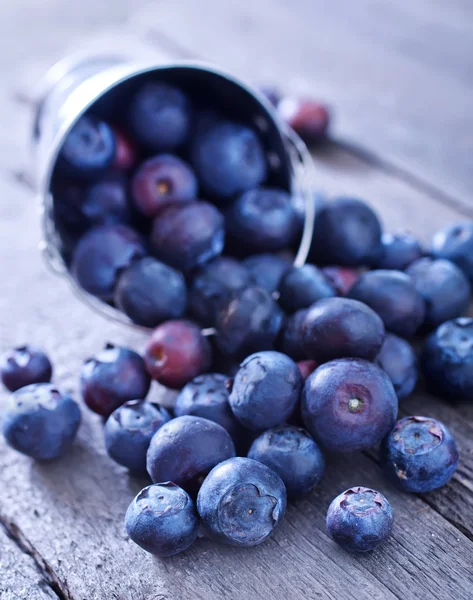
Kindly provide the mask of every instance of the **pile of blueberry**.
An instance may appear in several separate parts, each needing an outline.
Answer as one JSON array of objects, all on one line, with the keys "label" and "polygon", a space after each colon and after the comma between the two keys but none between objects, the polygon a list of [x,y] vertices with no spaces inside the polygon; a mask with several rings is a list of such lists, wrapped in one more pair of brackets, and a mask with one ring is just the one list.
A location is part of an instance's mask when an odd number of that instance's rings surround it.
[{"label": "pile of blueberry", "polygon": [[[295,203],[285,190],[264,187],[267,166],[256,131],[210,114],[195,116],[188,98],[177,88],[149,81],[131,101],[127,122],[132,139],[90,114],[80,119],[62,149],[53,188],[57,224],[72,274],[87,292],[122,309],[135,323],[153,327],[143,357],[130,349],[107,344],[103,351],[84,363],[80,379],[82,398],[88,408],[104,418],[105,447],[111,458],[134,474],[148,473],[153,483],[136,495],[124,519],[130,538],[149,552],[165,557],[185,550],[196,540],[200,525],[211,539],[237,546],[252,546],[263,542],[284,518],[287,500],[307,495],[322,480],[325,466],[324,453],[365,451],[379,446],[379,460],[387,477],[405,492],[426,493],[448,483],[458,465],[458,450],[446,425],[424,415],[398,418],[398,402],[413,392],[418,380],[417,355],[407,338],[428,334],[419,362],[426,384],[433,391],[451,399],[473,399],[473,319],[465,318],[473,275],[473,223],[459,224],[437,233],[427,253],[411,234],[383,234],[377,215],[362,200],[341,197],[323,204],[315,220],[309,264],[295,268],[289,258],[301,224]],[[38,460],[56,459],[71,445],[80,423],[79,405],[51,384],[52,364],[42,351],[25,345],[5,355],[1,367],[2,382],[13,392],[5,411],[2,431],[11,447]],[[334,540],[349,551],[362,552],[375,549],[390,533],[394,519],[388,500],[376,490],[353,486],[334,499],[327,511],[327,529]],[[172,411],[146,400],[152,381],[180,391]],[[206,193],[213,203],[196,200],[198,192]],[[148,152],[159,153],[139,163],[138,157]],[[212,336],[201,330],[212,326]]]}]

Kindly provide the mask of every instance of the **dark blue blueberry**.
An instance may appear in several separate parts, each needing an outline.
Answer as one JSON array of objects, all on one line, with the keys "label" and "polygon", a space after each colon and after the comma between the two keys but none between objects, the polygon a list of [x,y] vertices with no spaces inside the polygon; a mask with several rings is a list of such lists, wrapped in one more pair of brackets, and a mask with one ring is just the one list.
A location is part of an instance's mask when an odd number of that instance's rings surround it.
[{"label": "dark blue blueberry", "polygon": [[381,225],[374,211],[362,201],[356,199],[341,197],[325,204],[317,212],[314,225],[312,246],[310,255],[315,264],[350,266],[361,266],[370,264],[372,256],[378,251],[381,240]]},{"label": "dark blue blueberry", "polygon": [[8,444],[16,450],[36,460],[51,460],[60,457],[70,446],[76,435],[81,419],[81,415],[79,407],[73,399],[57,390],[54,385],[47,383],[37,383],[18,389],[9,399],[3,412],[3,433]]},{"label": "dark blue blueberry", "polygon": [[41,350],[32,346],[27,345],[16,348],[5,353],[0,359],[0,372],[2,381],[6,388],[13,392],[21,388],[34,383],[45,383],[50,382],[52,375],[52,365],[47,355]]},{"label": "dark blue blueberry", "polygon": [[141,400],[131,400],[122,405],[109,416],[104,426],[104,436],[106,449],[111,458],[131,471],[137,473],[146,473],[146,456],[151,439],[156,431],[165,423],[169,421],[171,417],[167,410],[155,404]]},{"label": "dark blue blueberry", "polygon": [[286,191],[276,188],[256,188],[246,192],[235,201],[226,213],[226,220],[227,232],[232,239],[242,245],[251,252],[277,251],[290,245],[298,231],[297,216],[290,196]]},{"label": "dark blue blueberry", "polygon": [[416,355],[412,347],[409,342],[393,334],[387,333],[382,348],[376,359],[377,364],[387,373],[393,385],[398,398],[399,399],[405,398],[411,394],[415,388],[418,378],[418,371]]},{"label": "dark blue blueberry", "polygon": [[459,459],[459,455],[454,437],[443,423],[431,418],[415,416],[408,416],[398,421],[391,432],[384,439],[380,449],[380,457],[382,466],[387,476],[399,487],[404,491],[418,493],[426,493],[445,485],[451,478],[456,470]]},{"label": "dark blue blueberry", "polygon": [[346,296],[358,279],[360,275],[360,270],[353,268],[334,266],[323,267],[322,271],[339,296]]},{"label": "dark blue blueberry", "polygon": [[279,302],[286,312],[293,313],[301,309],[306,309],[319,300],[323,298],[328,298],[336,295],[335,291],[321,270],[311,264],[307,264],[301,267],[293,267],[286,272],[280,283],[279,289],[280,295]]},{"label": "dark blue blueberry", "polygon": [[306,430],[290,425],[284,425],[266,431],[253,442],[248,453],[248,457],[261,462],[276,472],[281,478],[284,483],[289,497],[296,498],[309,493],[320,481],[323,475],[325,467],[325,462],[322,452]]},{"label": "dark blue blueberry", "polygon": [[209,370],[212,363],[212,348],[209,341],[202,333],[200,329],[195,323],[185,320],[171,320],[163,323],[157,327],[149,338],[145,354],[146,367],[152,378],[165,386],[175,389],[180,389],[197,376]]},{"label": "dark blue blueberry", "polygon": [[135,323],[147,327],[155,327],[165,320],[182,317],[187,307],[187,288],[183,274],[149,256],[135,262],[121,274],[116,287],[114,297],[116,305]]},{"label": "dark blue blueberry", "polygon": [[267,174],[267,165],[263,146],[256,132],[246,126],[228,121],[217,121],[199,129],[193,141],[191,152],[192,162],[202,186],[206,193],[216,198],[222,203],[248,190],[256,187],[265,181]]},{"label": "dark blue blueberry", "polygon": [[180,416],[163,425],[155,434],[152,439],[147,454],[147,469],[152,481],[157,482],[170,480],[183,487],[190,490],[195,490],[199,488],[203,479],[213,467],[227,459],[235,456],[235,448],[230,434],[220,425],[207,419],[194,416]]},{"label": "dark blue blueberry", "polygon": [[332,361],[319,366],[306,381],[302,396],[302,413],[304,424],[313,437],[330,451],[349,452],[371,448],[378,444],[394,425],[398,410],[398,400],[390,379],[377,365],[362,359],[346,358]]},{"label": "dark blue blueberry", "polygon": [[216,343],[219,349],[226,354],[241,358],[260,350],[269,350],[273,348],[283,325],[284,315],[269,293],[265,289],[254,287],[249,287],[237,293],[237,294],[219,313],[216,324]]},{"label": "dark blue blueberry", "polygon": [[209,261],[221,254],[224,245],[225,233],[223,215],[210,203],[199,201],[195,201],[180,205],[172,205],[163,210],[153,223],[153,228],[151,236],[151,247],[157,257],[171,266],[181,270],[188,271]]},{"label": "dark blue blueberry", "polygon": [[391,507],[388,501],[380,492],[364,487],[355,487],[347,490],[333,500],[327,512],[326,523],[329,534],[343,549],[353,552],[367,552],[376,549],[390,534],[394,523],[394,519]]},{"label": "dark blue blueberry", "polygon": [[107,417],[115,410],[127,401],[145,398],[150,388],[151,380],[142,357],[131,349],[115,346],[111,344],[107,344],[102,352],[95,357],[85,361],[81,373],[81,390],[84,401],[91,410],[103,416]]},{"label": "dark blue blueberry", "polygon": [[432,393],[444,396],[453,400],[473,400],[473,318],[458,318],[440,325],[427,339],[421,359],[422,370],[428,387]]},{"label": "dark blue blueberry", "polygon": [[411,278],[403,272],[392,270],[376,270],[363,273],[351,289],[349,293],[349,297],[365,303],[377,313],[384,322],[386,329],[404,337],[412,337],[424,322],[425,310],[425,304],[423,298],[416,289]]},{"label": "dark blue blueberry", "polygon": [[198,534],[199,524],[194,502],[186,492],[172,482],[165,482],[152,485],[145,488],[137,495],[128,508],[125,518],[125,526],[128,534],[134,542],[148,552],[161,557],[171,556],[184,551],[193,544]]},{"label": "dark blue blueberry", "polygon": [[287,356],[281,353],[272,351],[266,351],[254,354],[245,359],[235,377],[229,400],[231,409],[238,420],[249,429],[260,431],[282,424],[290,417],[299,401],[303,383],[301,374],[295,362]]},{"label": "dark blue blueberry", "polygon": [[273,254],[266,254],[264,253],[251,256],[244,260],[243,264],[248,270],[254,285],[264,289],[271,293],[277,290],[284,274],[291,266],[291,262],[285,257]]},{"label": "dark blue blueberry", "polygon": [[142,144],[153,151],[160,152],[172,151],[181,146],[187,141],[190,132],[191,122],[191,107],[187,96],[178,88],[163,82],[146,82],[137,92],[132,100],[128,113],[130,133]]},{"label": "dark blue blueberry", "polygon": [[448,259],[457,265],[469,279],[473,284],[473,222],[468,221],[448,226],[436,233],[432,241],[431,250],[431,254],[436,258]]},{"label": "dark blue blueberry", "polygon": [[248,547],[257,545],[265,541],[279,524],[285,515],[287,496],[284,484],[277,473],[263,464],[248,458],[232,458],[218,465],[209,473],[200,490],[197,499],[197,510],[207,534],[214,540],[234,546]]},{"label": "dark blue blueberry", "polygon": [[280,116],[303,140],[307,145],[312,146],[318,144],[326,139],[330,120],[330,113],[327,106],[313,99],[297,99],[288,97],[281,100],[277,106],[277,110]]},{"label": "dark blue blueberry", "polygon": [[416,288],[424,300],[426,308],[425,312],[424,325],[428,328],[436,327],[446,321],[463,315],[467,310],[471,297],[469,281],[460,269],[451,261],[443,259],[433,259],[429,257],[424,257],[413,263],[407,268],[406,272],[411,278]]},{"label": "dark blue blueberry", "polygon": [[108,124],[90,115],[85,115],[80,118],[68,133],[58,156],[57,165],[58,170],[63,174],[87,179],[98,177],[104,173],[107,168],[111,166],[115,158],[116,148],[116,143],[113,131]]},{"label": "dark blue blueberry", "polygon": [[385,335],[384,325],[380,317],[370,308],[361,302],[346,298],[333,297],[321,300],[308,309],[304,318],[302,326],[302,341],[305,357],[315,360],[320,363],[338,358],[355,357],[373,360],[378,354],[381,349]]},{"label": "dark blue blueberry", "polygon": [[308,310],[300,310],[295,313],[286,319],[283,329],[281,339],[281,351],[290,357],[295,361],[299,361],[303,359],[307,358],[303,345],[303,327]]},{"label": "dark blue blueberry", "polygon": [[71,272],[75,280],[85,291],[106,301],[112,301],[116,282],[120,271],[131,265],[133,261],[145,255],[145,248],[139,235],[133,230],[123,225],[104,225],[92,229],[81,238],[74,251],[71,267]]},{"label": "dark blue blueberry", "polygon": [[189,165],[176,156],[162,154],[149,159],[141,165],[135,173],[131,182],[131,192],[133,201],[138,211],[150,218],[156,217],[164,208],[173,203],[185,202],[197,198],[198,184],[195,175]]},{"label": "dark blue blueberry", "polygon": [[235,293],[246,287],[250,284],[250,275],[247,269],[235,259],[227,257],[219,257],[198,270],[192,282],[189,293],[190,309],[193,315],[203,326],[208,327],[214,326],[219,311],[228,303]]},{"label": "dark blue blueberry", "polygon": [[372,261],[372,265],[379,269],[404,270],[412,263],[422,257],[423,250],[417,238],[409,233],[398,233],[398,234],[384,233],[381,239],[381,245],[378,256]]},{"label": "dark blue blueberry", "polygon": [[111,174],[90,186],[85,192],[84,199],[81,208],[81,212],[87,221],[88,226],[99,225],[128,224],[131,219],[130,205],[129,205],[125,179],[121,177]]}]

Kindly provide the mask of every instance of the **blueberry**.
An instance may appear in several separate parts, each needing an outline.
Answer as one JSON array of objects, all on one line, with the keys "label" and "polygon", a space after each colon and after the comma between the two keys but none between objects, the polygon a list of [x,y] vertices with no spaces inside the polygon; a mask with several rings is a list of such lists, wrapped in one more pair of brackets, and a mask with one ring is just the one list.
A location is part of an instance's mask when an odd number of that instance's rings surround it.
[{"label": "blueberry", "polygon": [[268,538],[283,518],[286,510],[286,490],[283,482],[277,473],[263,464],[248,458],[234,458],[225,461],[214,468],[204,481],[197,498],[197,510],[207,534],[213,539],[233,546],[250,547],[261,543]]},{"label": "blueberry", "polygon": [[104,173],[107,168],[111,166],[115,158],[116,148],[116,143],[113,131],[108,124],[90,115],[85,115],[78,120],[67,135],[59,154],[57,162],[57,168],[62,174],[88,179],[98,177]]},{"label": "blueberry", "polygon": [[425,304],[422,297],[416,289],[410,277],[403,272],[392,270],[376,270],[362,274],[350,291],[349,297],[365,303],[377,313],[384,322],[386,329],[404,337],[410,337],[415,334],[424,321],[425,311]]},{"label": "blueberry", "polygon": [[164,82],[147,82],[137,91],[131,102],[128,115],[130,132],[138,141],[149,149],[156,152],[165,152],[172,151],[181,146],[188,140],[191,124],[191,109],[189,100],[185,94],[177,88]]},{"label": "blueberry", "polygon": [[388,374],[398,398],[399,399],[405,398],[411,394],[415,388],[418,378],[418,372],[416,355],[412,347],[409,342],[393,334],[387,333],[381,350],[376,359],[377,364]]},{"label": "blueberry", "polygon": [[149,256],[135,262],[121,274],[115,289],[115,303],[122,311],[128,315],[133,322],[146,327],[155,327],[165,320],[182,317],[187,307],[187,289],[185,280],[181,273]]},{"label": "blueberry", "polygon": [[116,145],[116,152],[114,161],[112,167],[120,171],[128,171],[136,165],[138,161],[138,150],[133,140],[122,130],[114,126],[113,130],[115,135]]},{"label": "blueberry", "polygon": [[293,267],[286,272],[281,281],[279,287],[280,295],[279,302],[286,312],[293,313],[299,310],[308,308],[320,299],[335,296],[335,290],[320,269],[310,264],[307,264],[301,267]]},{"label": "blueberry", "polygon": [[314,438],[330,451],[348,452],[372,448],[391,430],[397,417],[398,401],[390,379],[377,365],[362,359],[345,358],[332,361],[319,366],[306,381],[302,396],[302,413],[304,424]]},{"label": "blueberry", "polygon": [[302,376],[294,361],[282,353],[271,351],[267,351],[254,354],[245,359],[235,377],[229,400],[231,409],[238,420],[249,429],[260,431],[282,424],[290,417],[299,401],[302,388]]},{"label": "blueberry", "polygon": [[0,359],[0,372],[2,381],[6,388],[13,392],[21,388],[34,383],[45,383],[50,382],[52,375],[52,365],[47,355],[41,350],[32,346],[27,345],[16,348],[5,353]]},{"label": "blueberry", "polygon": [[190,308],[192,314],[204,327],[210,327],[215,325],[218,312],[228,303],[235,293],[246,287],[250,284],[250,275],[247,269],[235,259],[227,257],[219,257],[200,268],[193,279],[189,292]]},{"label": "blueberry", "polygon": [[457,467],[459,459],[457,447],[453,436],[444,424],[432,418],[413,416],[408,416],[398,421],[391,432],[384,439],[380,449],[380,457],[382,466],[386,475],[404,491],[418,493],[426,493],[445,485],[452,477]]},{"label": "blueberry", "polygon": [[458,317],[466,312],[471,298],[469,281],[463,273],[455,264],[448,260],[425,257],[411,264],[406,271],[413,281],[414,285],[425,301],[425,312],[424,325],[428,328],[433,328],[448,320]]},{"label": "blueberry", "polygon": [[381,241],[381,225],[374,211],[362,201],[356,199],[341,197],[323,205],[316,214],[314,225],[311,252],[312,261],[317,264],[351,266],[361,266],[370,264],[372,256],[378,251]]},{"label": "blueberry", "polygon": [[292,129],[310,146],[320,143],[326,138],[330,120],[330,113],[327,106],[313,99],[305,99],[283,98],[279,103],[277,107],[278,112],[282,119],[287,122]]},{"label": "blueberry", "polygon": [[357,357],[372,360],[376,357],[381,349],[385,335],[384,325],[380,317],[370,308],[361,302],[352,299],[335,297],[321,300],[308,309],[304,318],[302,326],[302,344],[306,357],[320,362],[324,362],[338,358]]},{"label": "blueberry", "polygon": [[256,187],[265,181],[267,174],[267,165],[263,146],[256,132],[246,126],[229,121],[217,121],[199,129],[194,139],[191,150],[192,162],[202,186],[207,193],[216,198],[222,203],[235,196]]},{"label": "blueberry", "polygon": [[305,322],[305,318],[307,314],[308,310],[300,310],[289,317],[285,322],[282,333],[281,340],[281,351],[297,362],[298,361],[306,358],[306,354],[303,345],[303,326]]},{"label": "blueberry", "polygon": [[198,534],[199,524],[194,502],[186,492],[172,482],[165,482],[152,485],[145,488],[137,495],[128,508],[125,518],[125,526],[128,534],[132,540],[146,551],[161,557],[171,556],[182,552],[192,545]]},{"label": "blueberry", "polygon": [[169,206],[154,220],[151,238],[151,247],[157,257],[175,268],[188,271],[205,263],[221,254],[224,244],[225,233],[223,216],[214,206],[206,202],[194,201],[186,204]]},{"label": "blueberry", "polygon": [[298,231],[297,216],[290,196],[286,191],[276,188],[256,188],[246,192],[233,203],[226,213],[226,220],[227,232],[237,243],[242,244],[251,252],[276,251],[284,248],[290,245]]},{"label": "blueberry", "polygon": [[427,386],[432,393],[439,394],[451,399],[473,400],[473,318],[459,318],[447,322],[441,325],[427,339],[421,359],[421,365]]},{"label": "blueberry", "polygon": [[325,467],[325,462],[322,452],[306,430],[290,425],[283,425],[266,431],[254,441],[248,453],[248,457],[264,464],[275,471],[281,478],[284,483],[289,497],[296,498],[308,494],[320,481],[323,475]]},{"label": "blueberry", "polygon": [[8,401],[3,414],[3,433],[8,444],[16,450],[36,460],[42,461],[55,459],[63,455],[70,446],[76,435],[81,419],[80,409],[75,401],[70,397],[59,392],[54,385],[47,383],[37,383],[19,389],[12,395]]},{"label": "blueberry", "polygon": [[163,425],[155,434],[152,439],[147,454],[147,469],[151,479],[155,482],[171,480],[178,485],[190,490],[194,490],[199,488],[203,479],[213,467],[227,459],[235,456],[235,448],[232,439],[227,431],[220,425],[207,419],[194,416],[180,416]]},{"label": "blueberry", "polygon": [[150,388],[151,379],[146,370],[145,364],[142,357],[130,349],[107,344],[104,349],[96,357],[88,359],[84,364],[81,373],[81,391],[85,402],[92,411],[107,417],[115,410],[127,401],[145,398]]},{"label": "blueberry", "polygon": [[358,279],[360,275],[360,271],[357,269],[345,267],[333,266],[323,267],[322,271],[339,296],[346,296]]},{"label": "blueberry", "polygon": [[91,229],[81,238],[74,252],[71,267],[71,272],[75,280],[85,291],[106,301],[112,301],[115,285],[120,271],[128,266],[135,260],[145,255],[145,248],[139,235],[133,230],[123,225],[105,225]]},{"label": "blueberry", "polygon": [[473,284],[473,222],[468,221],[448,226],[436,233],[432,241],[431,252],[435,258],[448,259],[457,265],[469,279]]},{"label": "blueberry", "polygon": [[126,185],[126,180],[122,177],[112,174],[91,185],[86,189],[81,207],[81,213],[86,221],[88,227],[95,225],[103,225],[128,224],[131,220],[131,214]]},{"label": "blueberry", "polygon": [[163,385],[175,389],[180,389],[197,376],[208,370],[212,363],[212,348],[207,338],[203,336],[199,327],[190,321],[182,320],[170,320],[158,326],[153,332],[148,342],[145,354],[145,360],[148,371],[154,379]]},{"label": "blueberry", "polygon": [[146,455],[151,439],[156,431],[165,423],[169,421],[171,417],[167,410],[155,404],[141,400],[132,400],[125,403],[114,411],[108,418],[104,426],[104,436],[106,449],[111,458],[135,473],[146,473]]},{"label": "blueberry", "polygon": [[226,354],[241,358],[260,350],[269,350],[273,348],[282,327],[284,319],[283,313],[271,296],[266,290],[255,287],[249,287],[239,292],[220,312],[216,322],[216,343],[219,349]]},{"label": "blueberry", "polygon": [[135,173],[131,182],[131,192],[134,203],[137,209],[146,216],[152,218],[156,217],[164,208],[173,203],[180,202],[186,202],[196,198],[198,189],[198,182],[190,166],[177,156],[162,154],[149,159],[141,165]]},{"label": "blueberry", "polygon": [[304,382],[312,373],[313,373],[318,366],[319,366],[317,362],[313,360],[303,360],[296,363],[301,373]]},{"label": "blueberry", "polygon": [[377,269],[405,270],[410,264],[422,257],[423,250],[418,240],[411,233],[402,233],[396,234],[384,233],[381,239],[381,246],[378,255],[372,263]]},{"label": "blueberry", "polygon": [[284,273],[291,267],[291,263],[287,258],[277,255],[264,253],[251,256],[244,260],[243,264],[248,270],[255,286],[263,288],[271,293],[277,290]]},{"label": "blueberry", "polygon": [[394,519],[391,507],[388,501],[380,492],[364,487],[355,487],[347,490],[334,499],[330,505],[327,513],[326,522],[328,531],[333,540],[344,549],[353,552],[367,552],[376,549],[390,534],[394,523]]}]

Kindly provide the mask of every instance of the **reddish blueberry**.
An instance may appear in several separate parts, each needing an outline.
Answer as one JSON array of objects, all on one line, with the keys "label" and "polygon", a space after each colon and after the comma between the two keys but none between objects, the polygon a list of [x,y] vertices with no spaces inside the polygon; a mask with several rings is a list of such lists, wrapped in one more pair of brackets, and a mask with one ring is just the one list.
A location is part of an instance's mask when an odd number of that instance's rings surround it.
[{"label": "reddish blueberry", "polygon": [[327,106],[313,99],[305,99],[283,98],[279,103],[277,107],[279,115],[289,124],[308,145],[314,145],[319,143],[326,138],[330,120],[330,114]]},{"label": "reddish blueberry", "polygon": [[283,309],[289,313],[293,313],[299,310],[308,308],[318,300],[335,296],[335,290],[322,272],[316,267],[310,264],[306,264],[301,267],[291,267],[284,275],[280,283],[279,290],[280,294],[279,301]]},{"label": "reddish blueberry", "polygon": [[303,360],[296,363],[301,373],[304,382],[312,373],[313,373],[318,366],[319,366],[317,362],[313,360]]},{"label": "reddish blueberry", "polygon": [[0,372],[2,381],[6,388],[13,392],[28,385],[36,383],[45,383],[50,382],[52,375],[52,365],[47,355],[41,350],[32,346],[24,345],[7,352],[0,359]]},{"label": "reddish blueberry", "polygon": [[264,289],[271,293],[277,290],[284,274],[291,266],[291,262],[286,257],[267,253],[251,255],[243,261],[243,265],[248,269],[253,285]]},{"label": "reddish blueberry", "polygon": [[113,130],[115,135],[116,145],[116,152],[114,161],[112,167],[121,171],[128,171],[136,165],[138,161],[138,150],[133,140],[122,130],[114,126]]},{"label": "reddish blueberry", "polygon": [[432,241],[431,249],[431,253],[435,258],[448,259],[457,265],[469,279],[473,284],[473,222],[467,221],[448,226],[436,233]]},{"label": "reddish blueberry", "polygon": [[339,296],[346,296],[358,279],[360,275],[360,270],[346,267],[330,266],[322,269],[322,271]]}]

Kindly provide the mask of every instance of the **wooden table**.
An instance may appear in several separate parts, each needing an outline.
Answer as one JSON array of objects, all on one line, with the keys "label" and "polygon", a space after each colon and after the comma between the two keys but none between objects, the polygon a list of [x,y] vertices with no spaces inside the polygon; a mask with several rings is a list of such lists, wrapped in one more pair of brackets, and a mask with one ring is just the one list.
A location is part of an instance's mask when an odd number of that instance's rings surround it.
[{"label": "wooden table", "polygon": [[[315,155],[317,188],[331,194],[346,193],[362,197],[378,209],[388,230],[408,227],[426,242],[439,226],[473,214],[473,6],[470,0],[396,0],[331,0],[254,0],[249,3],[233,0],[166,0],[146,6],[141,0],[61,2],[57,0],[17,0],[3,3],[0,12],[0,66],[2,77],[0,145],[1,343],[2,350],[26,341],[44,346],[55,360],[57,384],[77,395],[77,378],[82,361],[109,340],[142,348],[145,338],[104,321],[77,301],[66,284],[46,271],[36,247],[40,236],[33,194],[28,187],[29,159],[26,148],[31,90],[46,68],[76,44],[98,36],[103,42],[103,32],[111,31],[109,38],[121,44],[125,33],[133,33],[154,46],[157,58],[205,56],[251,81],[277,82],[290,91],[315,95],[334,105],[333,140]],[[375,455],[358,454],[330,461],[324,483],[306,499],[290,505],[284,524],[266,544],[250,550],[231,549],[202,539],[184,554],[168,560],[152,559],[127,539],[122,522],[128,502],[143,485],[106,457],[99,420],[84,410],[84,422],[72,453],[54,464],[40,466],[0,444],[0,600],[122,600],[313,599],[473,599],[473,404],[453,405],[420,392],[402,403],[402,412],[430,415],[445,421],[457,437],[462,461],[452,481],[442,490],[421,496],[401,494],[384,483]],[[370,485],[389,496],[397,521],[391,539],[370,556],[352,556],[339,549],[327,536],[323,521],[328,504],[337,493],[352,485]]]}]

